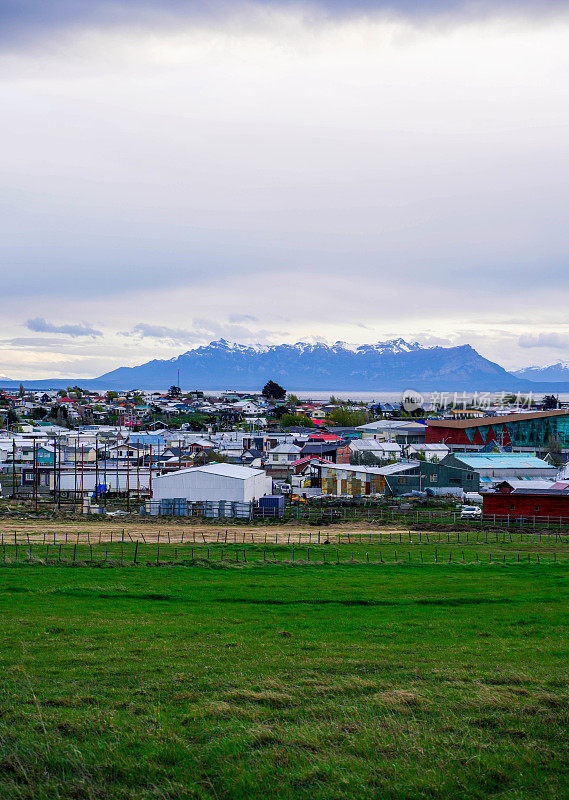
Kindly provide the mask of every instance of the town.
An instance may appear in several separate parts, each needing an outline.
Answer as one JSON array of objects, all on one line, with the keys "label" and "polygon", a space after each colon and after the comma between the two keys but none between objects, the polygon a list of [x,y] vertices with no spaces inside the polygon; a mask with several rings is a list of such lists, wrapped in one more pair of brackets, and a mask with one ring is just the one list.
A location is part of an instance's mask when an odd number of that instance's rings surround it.
[{"label": "town", "polygon": [[320,500],[421,502],[427,498],[462,503],[463,516],[502,518],[569,518],[569,408],[563,409],[551,394],[520,409],[519,398],[507,397],[493,405],[462,401],[462,405],[416,407],[404,396],[399,403],[363,403],[356,401],[302,401],[271,380],[257,393],[223,392],[215,396],[171,386],[168,392],[129,391],[94,394],[77,386],[55,392],[26,391],[22,384],[18,393],[2,392],[0,446],[1,481],[4,513],[61,512],[114,515],[189,516],[236,518],[283,516],[286,506]]},{"label": "town", "polygon": [[562,800],[569,797],[569,285],[566,188],[569,183],[569,0],[4,0],[0,5],[2,212],[0,216],[0,618],[0,800]]}]

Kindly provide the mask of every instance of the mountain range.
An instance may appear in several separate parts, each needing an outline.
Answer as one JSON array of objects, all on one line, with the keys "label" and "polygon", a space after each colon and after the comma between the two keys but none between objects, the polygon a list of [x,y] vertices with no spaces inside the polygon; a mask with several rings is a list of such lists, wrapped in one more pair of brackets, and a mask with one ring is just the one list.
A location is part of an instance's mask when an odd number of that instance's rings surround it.
[{"label": "mountain range", "polygon": [[484,358],[468,345],[457,347],[424,347],[417,343],[396,339],[369,345],[353,346],[341,341],[334,344],[300,342],[292,344],[246,346],[221,339],[191,350],[171,360],[154,360],[140,366],[119,368],[101,376],[98,380],[111,387],[163,388],[176,383],[179,368],[181,385],[185,388],[224,388],[259,389],[270,378],[289,388],[301,390],[397,390],[409,388],[426,389],[497,389],[514,387],[520,382],[498,365]]},{"label": "mountain range", "polygon": [[551,365],[542,367],[534,366],[527,367],[519,370],[513,371],[512,374],[519,378],[539,382],[569,382],[569,362],[558,362]]},{"label": "mountain range", "polygon": [[[259,390],[270,378],[291,390],[308,390],[397,391],[408,389],[423,391],[556,391],[569,392],[569,366],[560,364],[547,368],[530,368],[511,373],[496,363],[485,358],[469,345],[449,347],[428,347],[398,338],[372,344],[356,346],[340,341],[330,345],[300,341],[295,344],[261,345],[243,345],[220,339],[167,360],[155,359],[138,366],[118,368],[93,379],[69,379],[25,381],[26,388],[59,388],[79,383],[86,389],[145,389],[164,390],[180,381],[182,389],[228,389]],[[0,380],[3,387],[19,386],[19,381]]]}]

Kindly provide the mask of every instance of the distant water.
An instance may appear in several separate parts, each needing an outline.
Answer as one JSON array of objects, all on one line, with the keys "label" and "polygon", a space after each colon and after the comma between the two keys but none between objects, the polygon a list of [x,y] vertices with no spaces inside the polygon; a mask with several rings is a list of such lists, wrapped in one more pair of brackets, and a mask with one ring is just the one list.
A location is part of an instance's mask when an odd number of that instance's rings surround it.
[{"label": "distant water", "polygon": [[[394,403],[402,401],[403,392],[399,391],[388,392],[329,390],[299,390],[292,389],[286,390],[303,400],[326,401],[332,396],[342,400],[353,400],[368,403],[374,402],[385,403]],[[465,397],[467,401],[474,398],[468,393],[456,392],[456,402],[460,404]],[[421,393],[427,403],[437,399],[434,393],[425,391]],[[569,393],[555,393],[560,402],[569,402]],[[489,396],[491,400],[499,403],[500,397],[500,392],[490,392]],[[222,394],[220,390],[204,390],[204,394],[213,396]],[[533,391],[533,398],[539,400],[548,392],[543,391],[539,392]],[[447,402],[451,403],[454,396],[452,392],[444,392]],[[235,392],[245,393],[249,390],[240,390],[236,389]],[[528,392],[521,392],[522,396],[526,396]],[[481,402],[479,397],[476,402]],[[414,388],[410,385],[409,389]]]},{"label": "distant water", "polygon": [[[287,389],[287,393],[291,393],[303,400],[326,401],[332,396],[345,401],[350,399],[360,401],[367,403],[374,402],[399,402],[402,396],[402,392],[388,392],[325,390],[303,390]],[[220,396],[223,390],[211,390],[205,389],[203,391],[205,396]],[[254,394],[253,390],[232,389],[234,390],[225,390],[241,394]]]}]

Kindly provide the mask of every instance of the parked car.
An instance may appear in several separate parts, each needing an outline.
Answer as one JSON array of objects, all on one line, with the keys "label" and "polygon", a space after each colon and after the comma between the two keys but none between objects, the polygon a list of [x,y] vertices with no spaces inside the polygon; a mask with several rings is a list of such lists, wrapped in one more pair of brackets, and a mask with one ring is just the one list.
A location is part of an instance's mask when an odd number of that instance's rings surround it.
[{"label": "parked car", "polygon": [[477,506],[463,506],[461,511],[460,518],[463,519],[476,519],[482,517],[482,509]]}]

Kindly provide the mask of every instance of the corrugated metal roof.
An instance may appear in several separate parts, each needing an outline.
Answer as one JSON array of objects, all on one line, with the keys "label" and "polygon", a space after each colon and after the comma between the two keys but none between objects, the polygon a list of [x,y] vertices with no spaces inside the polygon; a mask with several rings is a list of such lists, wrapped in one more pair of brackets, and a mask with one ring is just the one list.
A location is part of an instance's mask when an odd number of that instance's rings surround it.
[{"label": "corrugated metal roof", "polygon": [[456,459],[474,469],[529,469],[533,468],[548,469],[553,469],[549,463],[535,456],[525,456],[520,454],[508,453],[490,454],[478,454],[474,455],[454,454]]},{"label": "corrugated metal roof", "polygon": [[558,486],[562,487],[569,484],[556,484],[553,479],[518,479],[514,478],[512,479],[504,479],[499,485],[501,486],[505,484],[508,485],[513,489],[523,488],[526,489],[543,489],[554,488]]},{"label": "corrugated metal roof", "polygon": [[264,470],[227,463],[214,463],[206,465],[179,470],[161,476],[157,476],[154,480],[159,480],[187,473],[203,472],[220,476],[241,479],[245,479],[266,474]]}]

